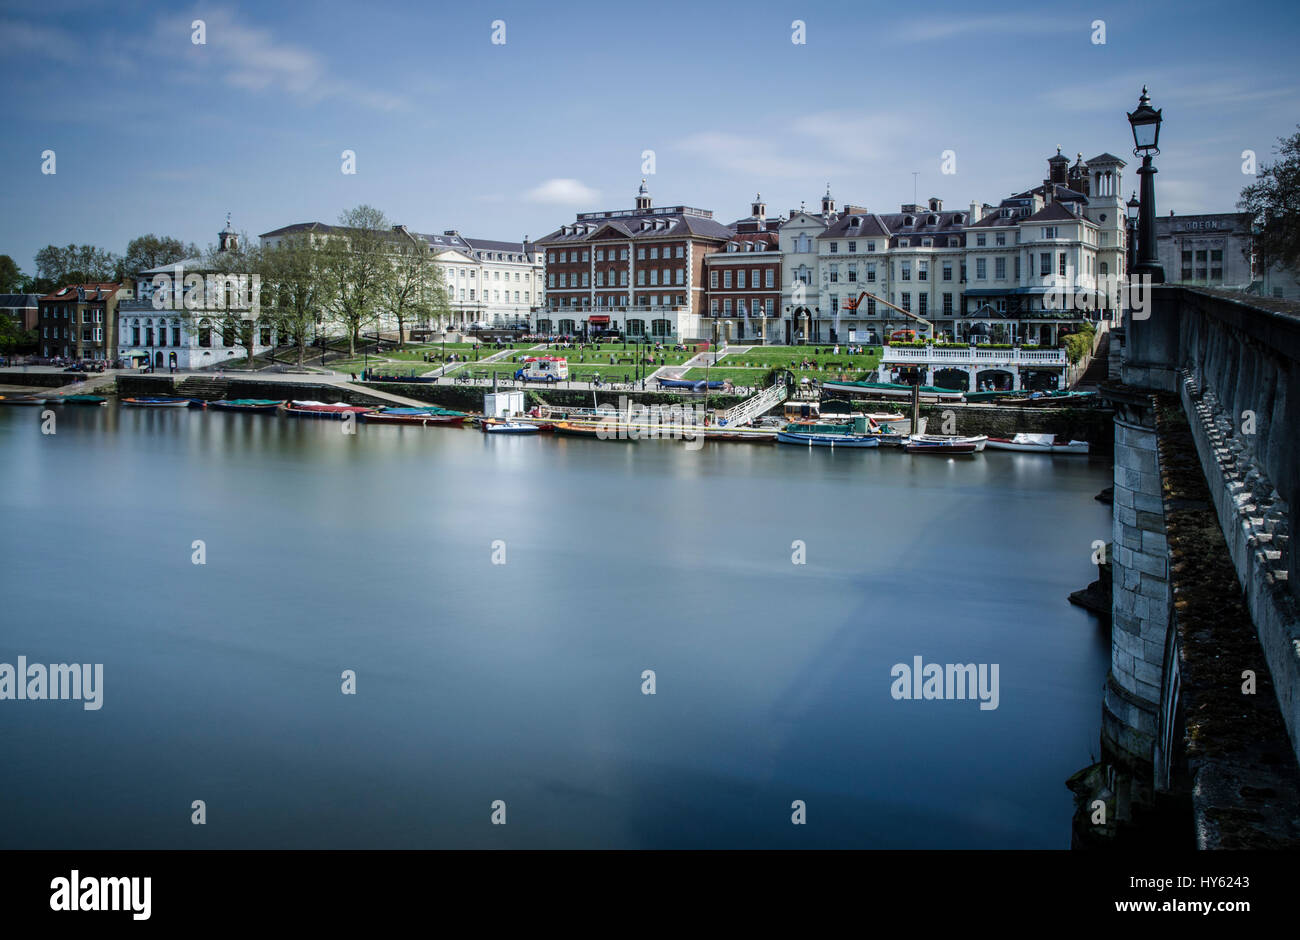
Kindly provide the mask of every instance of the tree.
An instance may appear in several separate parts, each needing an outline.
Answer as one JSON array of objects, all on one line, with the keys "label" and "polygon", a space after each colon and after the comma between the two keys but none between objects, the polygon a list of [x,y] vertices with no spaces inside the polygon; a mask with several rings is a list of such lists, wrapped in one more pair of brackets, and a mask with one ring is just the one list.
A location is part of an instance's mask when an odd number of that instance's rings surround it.
[{"label": "tree", "polygon": [[1251,214],[1256,227],[1254,246],[1262,271],[1278,264],[1294,273],[1300,273],[1300,131],[1288,138],[1279,138],[1279,161],[1260,168],[1257,181],[1242,190],[1238,208]]},{"label": "tree", "polygon": [[367,205],[362,205],[340,214],[339,231],[325,243],[325,268],[330,285],[331,307],[336,319],[348,334],[350,355],[355,356],[357,343],[363,327],[376,319],[394,270],[390,255],[393,244],[393,236],[386,217],[382,211]]},{"label": "tree", "polygon": [[59,286],[75,283],[92,282],[104,282],[114,278],[118,272],[119,259],[114,254],[90,245],[79,245],[71,244],[62,248],[50,244],[37,252],[35,258],[37,279],[46,279]]},{"label": "tree", "polygon": [[122,268],[126,276],[135,275],[142,271],[199,256],[201,250],[194,244],[185,245],[181,240],[171,237],[148,234],[131,240],[128,244],[126,253],[122,260]]},{"label": "tree", "polygon": [[258,267],[262,280],[261,299],[262,315],[270,317],[282,339],[289,338],[297,349],[298,365],[303,365],[309,335],[324,305],[326,292],[325,251],[314,243],[310,234],[302,233],[284,237],[277,245],[263,249]]},{"label": "tree", "polygon": [[19,292],[26,279],[12,258],[8,255],[0,255],[0,293],[15,293]]},{"label": "tree", "polygon": [[16,351],[27,350],[34,350],[37,344],[37,333],[36,329],[24,330],[14,317],[6,313],[0,312],[0,353],[7,355]]},{"label": "tree", "polygon": [[433,262],[428,244],[402,229],[396,238],[392,248],[393,273],[385,285],[385,310],[397,320],[399,343],[406,340],[406,324],[411,318],[427,327],[430,316],[445,308],[446,302],[441,271]]}]

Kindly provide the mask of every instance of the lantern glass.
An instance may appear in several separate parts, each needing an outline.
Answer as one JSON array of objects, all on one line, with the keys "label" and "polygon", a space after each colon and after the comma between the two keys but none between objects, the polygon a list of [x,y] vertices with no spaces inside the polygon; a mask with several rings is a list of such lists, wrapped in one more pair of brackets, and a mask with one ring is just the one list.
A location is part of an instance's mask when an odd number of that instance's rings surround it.
[{"label": "lantern glass", "polygon": [[1134,193],[1126,205],[1128,219],[1132,221],[1136,220],[1139,214],[1140,204]]}]

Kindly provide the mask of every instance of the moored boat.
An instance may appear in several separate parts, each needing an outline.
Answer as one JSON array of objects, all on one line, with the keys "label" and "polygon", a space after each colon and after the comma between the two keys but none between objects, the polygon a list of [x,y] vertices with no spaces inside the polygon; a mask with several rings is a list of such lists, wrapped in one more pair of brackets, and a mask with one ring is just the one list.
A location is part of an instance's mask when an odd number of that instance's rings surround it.
[{"label": "moored boat", "polygon": [[78,394],[49,399],[51,403],[74,405],[102,405],[107,403],[107,397],[91,395],[82,394]]},{"label": "moored boat", "polygon": [[970,441],[934,436],[914,435],[908,439],[904,449],[909,453],[940,455],[974,455],[976,451],[976,443]]},{"label": "moored boat", "polygon": [[909,443],[913,442],[925,444],[953,444],[960,445],[969,444],[973,446],[975,452],[980,452],[984,450],[989,438],[984,435],[969,436],[955,435],[942,435],[914,434],[909,437]]},{"label": "moored boat", "polygon": [[612,441],[635,441],[636,437],[627,433],[625,428],[621,434],[619,427],[613,422],[605,423],[601,421],[583,422],[560,421],[554,424],[553,430],[557,435],[591,438]]},{"label": "moored boat", "polygon": [[[821,385],[823,391],[867,397],[876,397],[910,399],[913,393],[914,386],[907,384],[859,381],[834,380],[826,380]],[[963,391],[932,386],[919,386],[919,396],[922,401],[961,401],[965,395]]]},{"label": "moored boat", "polygon": [[6,396],[0,395],[0,405],[18,406],[23,405],[42,405],[46,403],[46,399],[33,397],[24,395],[18,396]]},{"label": "moored boat", "polygon": [[122,404],[137,407],[190,407],[191,403],[190,398],[167,396],[146,396],[144,397],[126,397],[121,400]]},{"label": "moored boat", "polygon": [[866,416],[859,416],[847,423],[835,423],[824,421],[791,422],[778,432],[776,440],[780,443],[814,446],[862,448],[877,448],[881,445],[880,435],[869,430]]},{"label": "moored boat", "polygon": [[416,407],[404,407],[373,409],[363,409],[362,420],[371,423],[426,426],[435,425],[458,425],[464,422],[468,416],[466,413],[442,408],[437,406],[431,406],[426,408]]},{"label": "moored boat", "polygon": [[537,434],[541,429],[538,425],[526,422],[490,419],[482,422],[482,430],[486,433],[509,434]]},{"label": "moored boat", "polygon": [[247,412],[273,412],[286,403],[285,400],[243,399],[225,399],[208,402],[209,407],[219,410]]},{"label": "moored boat", "polygon": [[1087,455],[1090,451],[1089,442],[1072,440],[1067,443],[1057,443],[1054,434],[1018,433],[1011,438],[990,437],[987,446],[991,449],[1019,452],[1062,454],[1076,454]]},{"label": "moored boat", "polygon": [[661,388],[689,389],[694,391],[717,390],[725,388],[726,380],[714,380],[706,381],[702,379],[692,380],[680,378],[661,377],[655,379]]},{"label": "moored boat", "polygon": [[354,415],[362,414],[371,410],[371,406],[359,406],[336,403],[329,403],[314,401],[301,401],[291,400],[284,405],[283,409],[286,414],[297,417],[308,417],[341,420],[346,418],[349,414]]}]

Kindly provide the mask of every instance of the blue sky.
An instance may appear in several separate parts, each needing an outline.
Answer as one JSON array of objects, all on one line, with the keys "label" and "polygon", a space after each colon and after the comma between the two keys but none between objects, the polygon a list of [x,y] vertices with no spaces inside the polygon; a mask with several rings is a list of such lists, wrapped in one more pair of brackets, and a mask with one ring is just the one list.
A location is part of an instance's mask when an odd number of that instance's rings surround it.
[{"label": "blue sky", "polygon": [[[483,238],[539,237],[583,210],[631,207],[647,148],[656,151],[649,184],[656,203],[709,207],[724,223],[745,215],[757,190],[773,215],[819,200],[828,179],[837,200],[889,212],[916,196],[940,196],[949,206],[992,201],[1041,181],[1049,154],[1110,151],[1130,161],[1124,188],[1136,187],[1126,112],[1146,82],[1165,117],[1157,181],[1160,212],[1231,211],[1243,184],[1241,151],[1253,148],[1263,161],[1300,120],[1300,72],[1294,53],[1300,7],[1293,3],[878,4],[850,3],[440,3],[391,0],[268,4],[45,0],[0,8],[3,205],[0,247],[30,273],[33,253],[45,244],[90,243],[121,253],[132,236],[153,232],[209,244],[231,211],[235,227],[253,235],[297,221],[333,221],[348,207],[369,202],[417,231],[455,230]],[[191,43],[192,20],[206,22],[207,45]],[[41,152],[56,152],[57,174],[41,174]],[[944,150],[956,151],[956,174],[939,173]],[[790,42],[795,19],[806,23],[806,45]],[[339,170],[346,148],[356,152],[356,174]],[[505,21],[505,45],[491,43],[493,20]],[[1105,20],[1106,44],[1091,42],[1096,19]]]}]

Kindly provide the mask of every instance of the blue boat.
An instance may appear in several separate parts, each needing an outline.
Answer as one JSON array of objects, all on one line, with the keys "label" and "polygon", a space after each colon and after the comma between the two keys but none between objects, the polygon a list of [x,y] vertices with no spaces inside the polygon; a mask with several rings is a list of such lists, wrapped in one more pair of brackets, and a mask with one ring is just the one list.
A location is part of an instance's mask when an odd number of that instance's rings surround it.
[{"label": "blue boat", "polygon": [[726,383],[722,380],[711,381],[664,378],[656,378],[661,388],[673,388],[690,389],[696,391],[724,389]]},{"label": "blue boat", "polygon": [[822,446],[836,448],[877,448],[881,443],[877,435],[864,435],[848,433],[824,433],[782,430],[777,433],[777,442],[807,446]]}]

